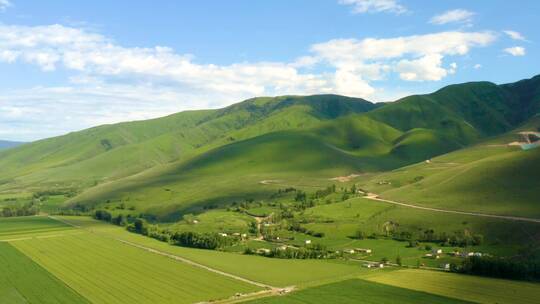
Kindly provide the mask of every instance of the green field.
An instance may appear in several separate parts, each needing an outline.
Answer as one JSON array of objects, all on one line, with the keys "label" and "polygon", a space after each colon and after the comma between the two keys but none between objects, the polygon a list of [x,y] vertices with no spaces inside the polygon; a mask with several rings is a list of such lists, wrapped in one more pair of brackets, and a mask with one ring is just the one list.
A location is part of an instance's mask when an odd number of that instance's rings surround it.
[{"label": "green field", "polygon": [[368,278],[371,281],[414,290],[481,303],[498,303],[502,304],[517,303],[529,304],[538,303],[540,292],[540,284],[536,283],[517,282],[472,276],[421,270],[414,270],[402,270]]},{"label": "green field", "polygon": [[22,217],[0,218],[0,239],[7,239],[27,236],[36,234],[51,233],[72,229],[72,227],[63,223],[49,218],[45,216],[30,216],[28,217]]},{"label": "green field", "polygon": [[82,217],[60,217],[73,223],[101,233],[156,249],[165,252],[180,256],[210,267],[270,285],[282,287],[293,285],[314,285],[322,282],[336,280],[340,278],[356,276],[371,273],[366,269],[361,267],[358,263],[333,260],[293,260],[275,259],[209,250],[196,249],[174,246],[143,236],[127,232],[125,229]]},{"label": "green field", "polygon": [[87,300],[27,257],[14,247],[7,243],[0,242],[0,303],[13,304],[24,303],[39,304],[72,303],[89,303]]},{"label": "green field", "polygon": [[229,278],[152,253],[121,243],[116,240],[88,233],[84,233],[76,236],[13,242],[12,244],[93,303],[191,303],[206,300],[226,298],[238,292],[245,293],[257,290],[258,287]]},{"label": "green field", "polygon": [[407,289],[360,280],[347,280],[341,282],[320,286],[299,291],[285,296],[266,298],[249,302],[251,304],[272,304],[276,303],[293,304],[302,304],[306,303],[315,304],[338,303],[343,304],[351,304],[356,303],[361,304],[381,304],[402,303],[406,304],[421,303],[445,304],[458,303],[472,303],[465,301],[439,296],[423,292],[414,291]]}]

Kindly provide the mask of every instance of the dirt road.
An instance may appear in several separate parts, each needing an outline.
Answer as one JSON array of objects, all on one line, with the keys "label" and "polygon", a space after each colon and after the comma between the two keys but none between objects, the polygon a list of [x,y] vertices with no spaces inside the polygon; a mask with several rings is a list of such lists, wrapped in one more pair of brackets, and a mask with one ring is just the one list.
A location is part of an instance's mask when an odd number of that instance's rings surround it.
[{"label": "dirt road", "polygon": [[488,214],[473,212],[460,211],[443,209],[426,207],[404,203],[399,202],[380,198],[377,194],[372,193],[368,193],[364,198],[376,201],[397,205],[410,208],[432,211],[437,212],[466,215],[482,217],[502,219],[516,221],[531,222],[536,223],[540,223],[540,219],[522,217]]}]

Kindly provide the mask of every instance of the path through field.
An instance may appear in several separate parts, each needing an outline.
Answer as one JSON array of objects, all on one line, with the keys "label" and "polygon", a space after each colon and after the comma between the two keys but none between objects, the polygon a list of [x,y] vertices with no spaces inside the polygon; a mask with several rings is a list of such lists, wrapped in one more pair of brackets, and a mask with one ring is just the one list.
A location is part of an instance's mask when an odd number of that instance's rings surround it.
[{"label": "path through field", "polygon": [[380,198],[377,194],[372,193],[368,193],[364,198],[372,200],[401,206],[411,208],[432,211],[437,212],[457,214],[474,216],[483,217],[495,218],[516,221],[532,222],[536,223],[540,223],[540,219],[530,218],[511,216],[498,215],[488,214],[473,212],[460,211],[443,209],[436,208],[426,207],[404,203],[399,202]]},{"label": "path through field", "polygon": [[[252,280],[230,273],[226,272],[204,265],[183,257],[175,255],[139,244],[107,235],[109,237],[117,241],[149,252],[167,257],[211,272],[231,278],[253,285],[264,288],[265,290],[255,292],[247,294],[243,294],[232,298],[219,301],[216,303],[233,303],[241,299],[253,299],[263,297],[288,293],[294,290],[295,286],[282,287],[277,287]],[[48,217],[67,224],[79,229],[83,229],[92,233],[96,233],[96,231],[79,226],[59,218],[51,216]]]},{"label": "path through field", "polygon": [[[489,214],[474,212],[451,210],[437,208],[425,207],[417,205],[399,202],[391,200],[385,199],[380,198],[378,194],[372,193],[368,193],[364,198],[376,201],[381,202],[397,205],[404,207],[438,212],[456,214],[493,218],[517,221],[540,223],[540,219],[513,216],[509,216]],[[261,181],[261,184],[268,185],[272,184],[290,187],[295,187],[295,185],[289,185],[273,183],[270,179],[265,181]]]}]

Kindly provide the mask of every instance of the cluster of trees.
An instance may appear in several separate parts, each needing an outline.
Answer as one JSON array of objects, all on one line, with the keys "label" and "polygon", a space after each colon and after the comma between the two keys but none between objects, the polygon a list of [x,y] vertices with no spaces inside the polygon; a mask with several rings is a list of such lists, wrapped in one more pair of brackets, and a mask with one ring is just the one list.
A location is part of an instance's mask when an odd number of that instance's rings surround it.
[{"label": "cluster of trees", "polygon": [[433,229],[426,229],[418,233],[414,233],[410,231],[398,229],[391,231],[392,238],[401,241],[408,241],[410,247],[414,247],[418,246],[419,242],[431,242],[440,243],[441,246],[447,246],[462,247],[482,245],[484,239],[483,235],[473,233],[467,229],[450,233],[442,232],[437,234]]},{"label": "cluster of trees", "polygon": [[[290,259],[325,259],[334,257],[333,253],[329,252],[323,245],[319,244],[314,244],[306,247],[294,248],[288,247],[284,249],[279,248],[275,248],[267,252],[260,253],[260,255],[267,257],[273,258]],[[255,254],[257,253],[248,247],[244,252],[246,254]]]},{"label": "cluster of trees", "polygon": [[331,194],[336,192],[336,186],[334,185],[330,186],[329,186],[325,189],[321,190],[317,190],[314,195],[314,198],[323,198]]},{"label": "cluster of trees", "polygon": [[170,238],[171,243],[177,245],[187,247],[206,249],[214,249],[221,248],[227,246],[233,245],[235,243],[235,239],[231,237],[220,236],[220,235],[213,233],[207,233],[185,232],[174,232]]},{"label": "cluster of trees", "polygon": [[162,241],[181,246],[206,249],[214,249],[221,248],[225,246],[233,245],[237,240],[238,238],[221,236],[219,234],[209,233],[183,232],[173,232],[167,229],[163,229],[156,225],[149,224],[147,220],[141,217],[124,216],[123,214],[114,215],[106,210],[96,210],[93,215],[95,219],[104,221],[121,226],[125,226],[128,231],[151,237]]},{"label": "cluster of trees", "polygon": [[0,216],[4,217],[23,216],[28,216],[35,215],[39,213],[39,208],[33,204],[32,203],[21,206],[13,206],[3,207],[2,212],[1,211]]},{"label": "cluster of trees", "polygon": [[520,280],[527,280],[540,281],[540,263],[538,260],[534,261],[528,260],[512,260],[507,258],[485,257],[470,257],[465,260],[461,266],[457,266],[453,265],[452,271],[457,272],[475,275]]},{"label": "cluster of trees", "polygon": [[290,231],[294,231],[307,234],[316,237],[321,238],[325,236],[324,232],[319,232],[310,230],[302,226],[301,225],[298,221],[292,221],[289,226],[288,228]]}]

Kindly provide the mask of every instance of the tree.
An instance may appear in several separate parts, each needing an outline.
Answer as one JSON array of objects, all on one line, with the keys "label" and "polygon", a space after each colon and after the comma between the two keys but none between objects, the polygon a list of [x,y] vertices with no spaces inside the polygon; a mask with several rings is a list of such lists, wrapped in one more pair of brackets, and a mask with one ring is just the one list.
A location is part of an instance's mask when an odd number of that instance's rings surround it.
[{"label": "tree", "polygon": [[396,264],[399,264],[397,265],[402,266],[402,260],[400,255],[399,254],[396,258]]},{"label": "tree", "polygon": [[366,234],[361,230],[360,229],[355,232],[354,238],[357,239],[361,240],[366,238]]}]

